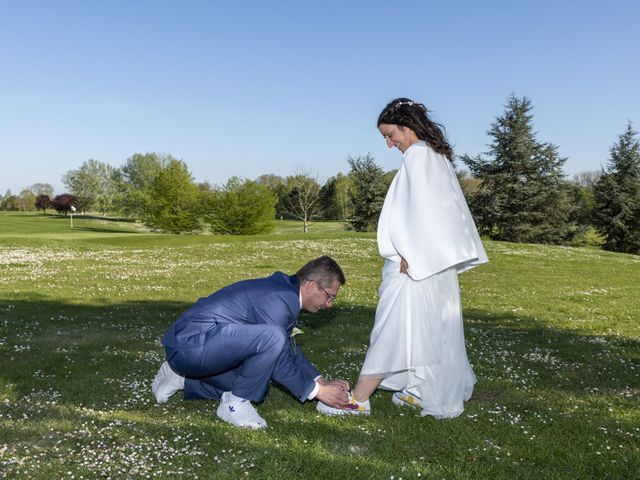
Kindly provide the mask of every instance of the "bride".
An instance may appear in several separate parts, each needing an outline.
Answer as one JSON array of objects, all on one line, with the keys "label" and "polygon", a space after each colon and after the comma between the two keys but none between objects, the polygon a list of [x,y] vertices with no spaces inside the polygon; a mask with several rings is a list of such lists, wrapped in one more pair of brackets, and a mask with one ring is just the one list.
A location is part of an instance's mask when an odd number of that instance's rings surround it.
[{"label": "bride", "polygon": [[470,399],[476,380],[466,354],[458,280],[458,273],[487,262],[487,257],[461,190],[451,161],[452,151],[439,125],[431,120],[424,105],[405,98],[398,98],[389,103],[379,116],[377,125],[389,148],[396,147],[403,155],[403,163],[390,185],[378,223],[377,240],[380,254],[385,259],[374,326],[370,336],[370,345],[356,386],[346,407],[337,409],[319,402],[317,408],[323,414],[334,415],[370,413],[369,398],[378,387],[395,391],[392,400],[397,405],[419,408],[423,416],[430,415],[436,418],[454,418],[463,412],[463,401]]}]

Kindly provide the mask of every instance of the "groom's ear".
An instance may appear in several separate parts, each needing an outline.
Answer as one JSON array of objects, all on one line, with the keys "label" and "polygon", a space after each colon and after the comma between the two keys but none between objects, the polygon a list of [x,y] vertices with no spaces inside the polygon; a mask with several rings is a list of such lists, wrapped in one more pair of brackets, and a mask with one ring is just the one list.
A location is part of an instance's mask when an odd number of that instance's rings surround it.
[{"label": "groom's ear", "polygon": [[304,280],[300,287],[302,293],[303,291],[303,294],[308,295],[310,292],[311,285],[311,281],[306,280]]},{"label": "groom's ear", "polygon": [[312,294],[314,289],[313,282],[314,281],[305,280],[301,285],[301,292],[304,298],[308,297]]}]

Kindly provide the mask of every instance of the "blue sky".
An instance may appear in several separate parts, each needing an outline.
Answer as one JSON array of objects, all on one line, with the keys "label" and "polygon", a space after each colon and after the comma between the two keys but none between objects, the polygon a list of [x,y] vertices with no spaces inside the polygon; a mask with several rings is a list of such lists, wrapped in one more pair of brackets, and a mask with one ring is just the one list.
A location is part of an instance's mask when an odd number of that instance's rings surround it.
[{"label": "blue sky", "polygon": [[374,124],[381,109],[393,98],[405,95],[425,103],[444,127],[458,154],[487,152],[488,129],[511,93],[531,98],[537,139],[558,145],[568,175],[605,166],[611,147],[630,119],[640,129],[640,34],[640,2],[629,0],[593,1],[351,1],[296,2],[260,1],[19,1],[0,0],[0,194],[38,182],[52,184],[58,194],[64,191],[60,176],[91,157],[118,167],[133,153],[164,152],[184,160],[197,180],[220,184],[233,175],[252,179],[263,173],[289,175],[304,167],[322,179],[349,170],[344,158],[371,152],[384,169],[396,168],[401,160],[399,152],[387,149]]}]

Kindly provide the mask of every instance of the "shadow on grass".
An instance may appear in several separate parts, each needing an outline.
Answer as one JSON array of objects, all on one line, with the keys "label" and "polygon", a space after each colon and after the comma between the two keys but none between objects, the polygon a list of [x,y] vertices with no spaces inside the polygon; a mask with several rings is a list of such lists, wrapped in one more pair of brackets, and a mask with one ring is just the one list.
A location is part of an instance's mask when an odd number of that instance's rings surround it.
[{"label": "shadow on grass", "polygon": [[[111,217],[98,215],[82,214],[74,214],[73,217],[74,219],[85,220],[96,220],[108,222],[129,223],[135,223],[135,219],[127,217]],[[34,217],[33,216],[42,218],[53,219],[61,219],[68,220],[70,215],[60,214],[55,214],[51,213],[49,214],[25,215],[24,216]]]},{"label": "shadow on grass", "polygon": [[[23,300],[16,299],[0,302],[0,360],[5,367],[0,373],[0,378],[11,385],[17,395],[26,395],[33,389],[34,383],[42,384],[38,377],[55,376],[57,389],[63,392],[67,387],[81,393],[83,383],[97,385],[96,371],[111,375],[131,371],[131,361],[142,365],[146,357],[144,369],[151,379],[164,353],[159,340],[170,325],[181,313],[190,307],[191,303],[168,301],[130,301],[117,304],[93,305],[58,302],[42,299]],[[468,353],[479,380],[476,389],[477,398],[493,399],[501,388],[511,389],[508,370],[525,377],[528,370],[536,373],[530,378],[536,389],[552,394],[562,392],[580,396],[588,389],[604,392],[619,391],[637,383],[640,342],[634,339],[615,337],[593,337],[554,328],[539,319],[518,317],[518,323],[510,316],[497,316],[489,312],[472,310],[465,312]],[[367,348],[375,311],[370,307],[337,307],[314,314],[301,313],[299,324],[304,333],[296,338],[298,345],[318,368],[333,378],[343,378],[355,383]],[[85,369],[89,364],[100,368]]]},{"label": "shadow on grass", "polygon": [[[108,223],[117,224],[126,223],[134,226],[136,220],[124,217],[106,217],[91,215],[73,215],[74,225],[73,231],[104,233],[146,233],[133,228],[129,229],[119,228],[115,224],[112,228]],[[48,220],[60,222],[70,222],[70,218],[68,215],[56,214],[51,215],[39,214],[38,217]],[[92,225],[85,225],[84,221],[96,222]],[[105,222],[105,227],[101,227],[96,224]]]},{"label": "shadow on grass", "polygon": [[[176,396],[163,406],[155,405],[149,388],[164,354],[158,339],[189,303],[170,301],[133,301],[101,305],[76,304],[39,299],[15,299],[0,302],[0,392],[10,403],[0,405],[8,443],[35,445],[53,459],[63,454],[70,459],[58,469],[83,462],[85,452],[131,453],[144,450],[156,439],[173,439],[170,448],[186,445],[207,451],[192,468],[206,471],[209,478],[239,478],[244,468],[236,465],[241,452],[268,478],[389,478],[392,474],[414,479],[420,473],[428,478],[532,478],[523,473],[514,475],[508,463],[495,461],[494,441],[544,478],[557,478],[558,464],[570,467],[575,474],[572,478],[605,478],[611,467],[601,463],[593,432],[602,425],[625,432],[635,429],[634,417],[605,408],[613,395],[594,398],[584,385],[605,394],[634,384],[633,373],[621,367],[620,358],[632,365],[640,346],[636,339],[592,337],[555,329],[538,319],[505,316],[474,310],[466,312],[470,358],[480,379],[464,415],[450,422],[419,417],[417,412],[398,411],[390,402],[390,392],[377,392],[372,398],[374,413],[368,418],[325,418],[316,413],[314,401],[301,404],[282,389],[272,388],[265,402],[257,408],[270,424],[269,430],[256,432],[236,429],[215,417],[215,403],[203,401],[185,402]],[[302,335],[298,345],[322,371],[347,363],[346,372],[355,380],[363,360],[375,311],[370,307],[336,307],[313,315],[301,314]],[[584,410],[591,416],[566,414],[565,396],[571,396],[597,410]],[[509,377],[513,371],[532,376],[535,392],[519,389],[520,384]],[[537,434],[533,442],[518,424],[509,425],[511,412]],[[531,352],[543,354],[550,350],[557,362],[541,361]],[[575,456],[559,462],[550,459],[566,459],[568,444],[581,445],[568,453]],[[622,432],[615,442],[632,448]],[[626,465],[618,464],[620,475],[607,478],[625,478]],[[633,399],[626,399],[623,407],[628,408]]]},{"label": "shadow on grass", "polygon": [[565,359],[570,360],[574,358],[592,359],[613,350],[626,352],[629,359],[636,362],[640,361],[640,341],[635,338],[624,337],[619,335],[593,335],[593,333],[582,333],[578,330],[562,329],[543,319],[520,315],[496,314],[496,313],[473,309],[464,311],[465,327],[467,333],[471,328],[476,327],[486,332],[492,332],[496,335],[509,336],[515,338],[522,346],[538,346],[543,349],[558,349]]},{"label": "shadow on grass", "polygon": [[133,230],[110,228],[91,227],[85,226],[74,226],[74,231],[78,231],[100,233],[116,233],[137,234],[146,233],[148,232]]},{"label": "shadow on grass", "polygon": [[[175,319],[190,307],[192,303],[170,301],[129,301],[116,304],[92,305],[36,298],[28,300],[16,299],[0,301],[0,363],[6,366],[0,373],[0,380],[11,385],[16,395],[26,395],[31,392],[35,384],[44,384],[38,378],[63,378],[56,382],[56,388],[63,393],[67,385],[80,395],[83,378],[91,385],[96,385],[95,369],[86,370],[87,365],[100,366],[99,371],[110,375],[130,371],[131,358],[141,358],[152,351],[159,360],[164,354],[160,339]],[[309,331],[319,331],[328,326],[336,315],[325,310],[313,316],[311,323],[304,327]],[[159,364],[151,362],[147,373],[152,377]]]}]

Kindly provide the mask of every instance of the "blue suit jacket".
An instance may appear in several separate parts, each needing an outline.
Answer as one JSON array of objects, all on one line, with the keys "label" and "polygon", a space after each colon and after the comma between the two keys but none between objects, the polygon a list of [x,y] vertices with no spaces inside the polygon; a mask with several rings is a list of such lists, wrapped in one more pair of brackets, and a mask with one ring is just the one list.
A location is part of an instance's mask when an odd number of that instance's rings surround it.
[{"label": "blue suit jacket", "polygon": [[[299,282],[296,276],[289,276],[281,272],[275,272],[271,277],[241,281],[223,288],[209,296],[200,299],[174,322],[162,339],[162,345],[178,350],[191,349],[201,346],[206,340],[206,332],[221,323],[248,324],[269,324],[281,326],[289,336],[298,318],[300,309]],[[289,377],[294,379],[287,387],[303,402],[315,387],[313,379],[320,374],[299,349],[293,349],[287,341],[287,366],[290,370]]]}]

